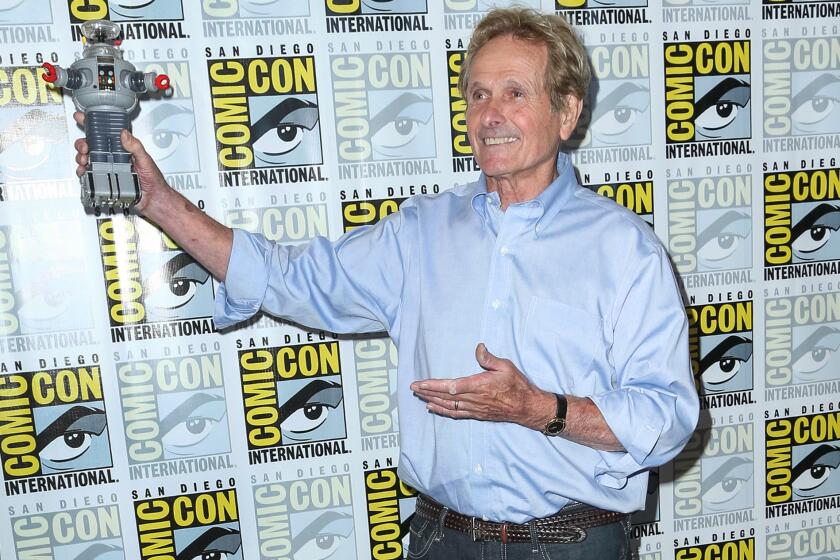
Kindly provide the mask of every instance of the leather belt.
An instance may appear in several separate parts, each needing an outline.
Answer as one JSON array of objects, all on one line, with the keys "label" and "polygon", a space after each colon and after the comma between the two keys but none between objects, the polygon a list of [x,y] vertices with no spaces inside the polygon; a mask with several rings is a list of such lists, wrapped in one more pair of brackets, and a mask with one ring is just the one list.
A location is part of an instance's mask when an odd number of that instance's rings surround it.
[{"label": "leather belt", "polygon": [[[421,494],[416,501],[416,514],[424,519],[439,522],[442,513],[444,527],[469,535],[473,541],[495,541],[505,543],[532,542],[532,524],[498,523],[464,515],[446,508],[435,501]],[[533,520],[533,529],[538,542],[569,544],[581,542],[586,539],[586,529],[622,521],[627,518],[627,514],[605,510],[581,504],[566,506],[554,516]]]}]

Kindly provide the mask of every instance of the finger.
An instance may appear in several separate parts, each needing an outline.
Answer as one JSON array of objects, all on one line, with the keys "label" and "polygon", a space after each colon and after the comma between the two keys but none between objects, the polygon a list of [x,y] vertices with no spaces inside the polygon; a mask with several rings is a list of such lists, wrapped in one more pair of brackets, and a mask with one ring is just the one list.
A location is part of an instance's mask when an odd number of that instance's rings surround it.
[{"label": "finger", "polygon": [[83,127],[84,125],[85,119],[85,115],[82,111],[77,111],[73,113],[73,118],[78,125]]},{"label": "finger", "polygon": [[475,355],[477,361],[480,366],[487,371],[493,371],[501,368],[505,360],[494,355],[487,349],[484,343],[479,343],[476,348]]},{"label": "finger", "polygon": [[89,147],[87,143],[85,138],[79,138],[74,141],[74,147],[76,151],[83,154],[87,154],[89,151]]},{"label": "finger", "polygon": [[456,380],[450,379],[429,379],[412,383],[411,386],[412,390],[450,394],[456,394]]},{"label": "finger", "polygon": [[439,415],[455,419],[471,418],[471,413],[463,408],[463,402],[460,403],[458,410],[454,410],[454,401],[450,400],[448,405],[444,404],[440,404],[433,402],[428,402],[426,407],[429,412]]},{"label": "finger", "polygon": [[87,163],[88,158],[87,154],[80,153],[76,153],[75,160],[79,166],[85,166]]},{"label": "finger", "polygon": [[140,140],[130,133],[126,128],[121,131],[120,139],[123,146],[135,159],[136,163],[144,159],[151,159]]}]

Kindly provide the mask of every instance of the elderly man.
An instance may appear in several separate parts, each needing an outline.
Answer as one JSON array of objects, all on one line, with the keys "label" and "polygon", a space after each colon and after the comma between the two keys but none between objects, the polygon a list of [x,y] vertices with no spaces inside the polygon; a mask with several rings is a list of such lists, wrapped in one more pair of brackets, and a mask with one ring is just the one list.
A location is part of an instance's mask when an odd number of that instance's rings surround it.
[{"label": "elderly man", "polygon": [[[210,219],[170,188],[139,142],[125,132],[122,143],[133,154],[144,194],[137,210],[157,223],[222,282],[217,298],[216,321],[220,328],[248,318],[260,310],[313,327],[338,332],[387,331],[399,347],[398,398],[401,421],[400,477],[420,492],[412,525],[409,558],[629,558],[627,513],[644,507],[648,469],[670,460],[686,442],[697,421],[698,403],[689,363],[686,319],[667,255],[650,228],[635,215],[578,185],[569,159],[559,149],[575,128],[590,77],[584,49],[563,19],[523,9],[493,10],[475,30],[461,77],[470,141],[483,173],[477,182],[431,197],[415,197],[374,227],[356,229],[334,242],[319,237],[302,249],[276,245],[258,235],[228,229]],[[77,163],[86,164],[87,146],[79,140]]]}]

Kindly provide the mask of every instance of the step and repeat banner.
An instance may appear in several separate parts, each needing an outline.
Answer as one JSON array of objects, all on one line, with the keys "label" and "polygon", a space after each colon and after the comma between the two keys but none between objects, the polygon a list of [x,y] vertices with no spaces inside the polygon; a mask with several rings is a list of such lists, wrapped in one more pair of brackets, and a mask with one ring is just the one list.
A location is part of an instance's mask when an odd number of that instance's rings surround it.
[{"label": "step and repeat banner", "polygon": [[[72,101],[40,80],[42,62],[68,66],[81,55],[81,23],[108,18],[123,27],[123,55],[139,69],[169,74],[171,95],[143,100],[132,126],[174,187],[218,220],[292,246],[376,222],[412,195],[437,193],[476,178],[479,170],[465,135],[465,105],[455,86],[469,35],[486,10],[501,0],[0,0],[0,559],[403,559],[416,493],[396,477],[399,424],[395,398],[397,353],[390,339],[307,331],[262,315],[230,331],[217,332],[211,321],[215,283],[205,270],[157,229],[138,217],[85,215],[80,202],[71,142],[82,134],[72,121]],[[643,216],[667,247],[684,286],[692,360],[703,407],[698,429],[680,456],[652,474],[647,509],[634,516],[633,539],[644,560],[840,559],[840,37],[840,3],[757,0],[519,0],[518,4],[563,14],[581,32],[590,54],[595,75],[588,104],[570,148],[582,184]]]}]

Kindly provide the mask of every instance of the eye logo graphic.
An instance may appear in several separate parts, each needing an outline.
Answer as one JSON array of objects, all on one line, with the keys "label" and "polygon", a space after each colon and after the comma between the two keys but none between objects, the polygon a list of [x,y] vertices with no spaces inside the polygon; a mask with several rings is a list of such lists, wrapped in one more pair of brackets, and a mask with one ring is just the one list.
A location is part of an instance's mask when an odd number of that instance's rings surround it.
[{"label": "eye logo graphic", "polygon": [[25,477],[61,474],[110,467],[112,464],[99,366],[72,369],[48,370],[0,376],[0,455],[6,480]]},{"label": "eye logo graphic", "polygon": [[[313,55],[299,57],[210,60],[208,66],[213,107],[219,169],[226,171],[320,165],[322,160],[317,90]],[[248,175],[252,183],[265,184],[281,178],[253,173]]]},{"label": "eye logo graphic", "polygon": [[268,18],[301,17],[310,15],[310,0],[202,0],[202,11],[205,19],[254,18]]},{"label": "eye logo graphic", "polygon": [[124,427],[129,463],[133,464],[227,453],[230,449],[220,354],[192,355],[141,362],[117,363],[117,376],[119,380]]},{"label": "eye logo graphic", "polygon": [[194,320],[174,333],[141,329],[136,331],[112,330],[112,340],[123,340],[127,337],[142,338],[170,336],[174,334],[189,334],[212,331],[208,323],[195,320],[212,316],[213,288],[209,273],[190,256],[182,251],[159,230],[144,220],[133,217],[116,217],[98,220],[99,242],[110,317],[112,327],[119,327],[167,321]]},{"label": "eye logo graphic", "polygon": [[766,504],[769,515],[786,515],[799,512],[792,502],[820,500],[828,504],[827,498],[840,495],[840,478],[837,474],[840,463],[840,412],[784,418],[775,417],[765,422],[766,446]]},{"label": "eye logo graphic", "polygon": [[428,52],[401,52],[366,55],[352,55],[332,56],[330,61],[333,78],[333,90],[335,106],[336,134],[339,163],[352,163],[422,158],[432,158],[436,156],[433,118],[433,104],[430,56]]},{"label": "eye logo graphic", "polygon": [[[722,404],[720,399],[713,398],[719,394],[749,391],[753,389],[753,364],[752,301],[734,303],[714,304],[692,307],[686,309],[689,320],[689,345],[695,378],[705,408]],[[745,403],[740,402],[731,404],[747,404],[751,401],[748,395],[744,395]]]},{"label": "eye logo graphic", "polygon": [[600,45],[588,49],[592,63],[593,76],[585,106],[573,137],[569,143],[578,148],[595,148],[636,145],[649,145],[651,141],[649,67],[648,44],[632,45]]},{"label": "eye logo graphic", "polygon": [[[840,224],[840,169],[826,169],[804,170],[796,172],[773,172],[764,174],[765,214],[765,266],[810,263],[840,259],[840,236],[836,235]],[[765,275],[771,274],[773,269],[766,269]]]},{"label": "eye logo graphic", "polygon": [[665,62],[665,110],[667,157],[679,157],[749,152],[748,147],[737,143],[733,145],[726,144],[719,147],[698,147],[686,151],[680,149],[680,144],[751,139],[750,101],[751,97],[750,52],[750,40],[704,42],[666,43],[664,48]]},{"label": "eye logo graphic", "polygon": [[833,292],[798,296],[794,298],[767,299],[765,305],[766,372],[767,388],[786,385],[825,382],[837,379],[840,375],[840,302],[840,293]]},{"label": "eye logo graphic", "polygon": [[[691,527],[689,518],[725,512],[743,512],[748,522],[754,502],[753,486],[754,459],[753,424],[714,426],[698,430],[675,462],[674,501],[675,529],[682,530]],[[727,521],[719,518],[711,518],[707,521],[714,526]]]},{"label": "eye logo graphic", "polygon": [[338,341],[320,343],[239,351],[241,381],[250,460],[251,464],[336,454],[347,453],[343,390]]}]

